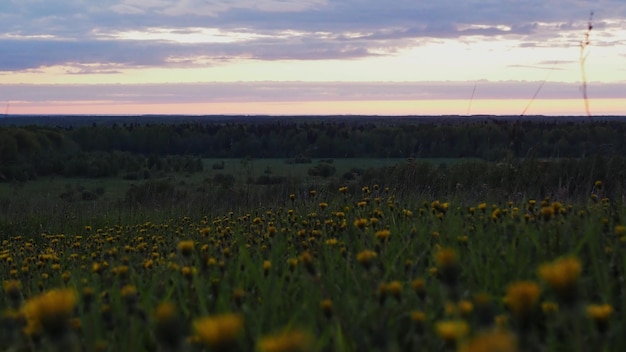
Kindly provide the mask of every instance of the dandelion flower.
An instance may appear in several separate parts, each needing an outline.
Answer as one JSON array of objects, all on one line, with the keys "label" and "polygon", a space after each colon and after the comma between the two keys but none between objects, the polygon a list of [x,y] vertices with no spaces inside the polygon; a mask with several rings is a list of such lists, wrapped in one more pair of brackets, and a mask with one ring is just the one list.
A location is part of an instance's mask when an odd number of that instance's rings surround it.
[{"label": "dandelion flower", "polygon": [[182,340],[182,333],[178,313],[176,307],[170,302],[163,302],[156,307],[154,312],[155,328],[155,335],[160,344],[167,348],[169,350],[176,350]]},{"label": "dandelion flower", "polygon": [[466,321],[460,320],[448,320],[437,322],[435,326],[435,330],[438,336],[445,341],[449,343],[453,344],[467,336],[469,332],[469,326]]},{"label": "dandelion flower", "polygon": [[520,324],[521,327],[525,327],[530,321],[537,303],[540,292],[540,288],[536,283],[528,281],[519,281],[508,286],[505,301],[506,305]]},{"label": "dandelion flower", "polygon": [[508,332],[496,330],[482,333],[472,338],[468,343],[464,345],[458,350],[462,352],[514,352],[518,351],[516,340],[512,334]]},{"label": "dandelion flower", "polygon": [[606,331],[608,327],[608,321],[611,316],[613,312],[613,307],[608,304],[600,304],[602,305],[594,304],[589,304],[586,309],[587,316],[595,322],[597,327],[600,332]]},{"label": "dandelion flower", "polygon": [[183,257],[189,257],[193,253],[194,247],[195,244],[193,240],[187,240],[183,241],[178,242],[178,249]]},{"label": "dandelion flower", "polygon": [[36,334],[42,331],[54,337],[58,337],[63,336],[69,327],[69,321],[76,306],[78,297],[75,291],[70,289],[55,289],[29,299],[25,303],[22,308],[22,312],[28,322],[25,331],[28,335]]},{"label": "dandelion flower", "polygon": [[367,269],[371,267],[372,263],[377,257],[377,253],[371,250],[363,250],[357,254],[357,260],[361,265]]},{"label": "dandelion flower", "polygon": [[437,272],[439,277],[443,283],[450,286],[454,286],[460,273],[460,267],[458,262],[458,258],[457,254],[455,250],[450,248],[440,248],[435,255],[435,261],[437,268]]},{"label": "dandelion flower", "polygon": [[554,291],[561,303],[570,304],[575,300],[577,293],[577,283],[582,270],[581,262],[576,257],[568,257],[559,259],[553,262],[544,264],[539,267],[538,272],[539,277],[545,281],[551,288]]},{"label": "dandelion flower", "polygon": [[220,315],[210,316],[195,320],[193,324],[194,335],[197,342],[216,351],[229,350],[235,344],[237,339],[243,328],[244,322],[242,316],[235,314],[224,314]]},{"label": "dandelion flower", "polygon": [[259,352],[304,352],[312,350],[312,336],[306,332],[298,330],[293,330],[267,336],[260,339],[257,345]]}]

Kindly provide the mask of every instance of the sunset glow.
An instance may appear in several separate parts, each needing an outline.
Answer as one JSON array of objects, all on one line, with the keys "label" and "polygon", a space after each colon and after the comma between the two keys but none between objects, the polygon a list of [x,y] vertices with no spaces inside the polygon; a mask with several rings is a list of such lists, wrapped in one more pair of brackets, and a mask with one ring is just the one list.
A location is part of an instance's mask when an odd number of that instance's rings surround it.
[{"label": "sunset glow", "polygon": [[[602,8],[590,9],[580,2],[543,4],[540,9],[520,11],[522,4],[511,3],[483,6],[471,1],[449,0],[427,6],[408,1],[386,4],[370,1],[363,2],[287,1],[279,5],[271,1],[237,1],[225,4],[217,1],[171,1],[143,2],[118,0],[104,4],[73,4],[68,2],[46,13],[32,1],[10,2],[0,19],[0,40],[6,53],[0,60],[0,92],[8,114],[270,114],[282,115],[349,114],[383,115],[510,114],[583,115],[581,60],[584,56],[591,113],[598,115],[624,115],[626,111],[626,49],[622,43],[626,35],[626,4],[621,1],[601,1]],[[581,53],[580,44],[587,31],[590,11],[594,11],[589,45]]]}]

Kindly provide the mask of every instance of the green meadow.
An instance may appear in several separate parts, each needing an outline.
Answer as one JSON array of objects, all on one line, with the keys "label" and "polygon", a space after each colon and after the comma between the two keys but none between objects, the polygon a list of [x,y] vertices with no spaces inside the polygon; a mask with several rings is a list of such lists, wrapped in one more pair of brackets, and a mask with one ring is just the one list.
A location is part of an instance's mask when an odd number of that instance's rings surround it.
[{"label": "green meadow", "polygon": [[2,161],[0,191],[0,275],[3,283],[0,349],[10,351],[615,351],[626,347],[624,332],[626,246],[624,142],[617,138],[623,123],[458,122],[438,125],[400,121],[345,121],[276,124],[272,121],[189,125],[57,127],[1,127],[0,142]]}]

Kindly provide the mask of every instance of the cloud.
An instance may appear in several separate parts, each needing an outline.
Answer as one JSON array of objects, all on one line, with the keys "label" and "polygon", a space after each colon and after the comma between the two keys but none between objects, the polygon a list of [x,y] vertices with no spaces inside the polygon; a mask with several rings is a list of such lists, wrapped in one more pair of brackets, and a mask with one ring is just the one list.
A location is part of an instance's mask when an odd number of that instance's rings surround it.
[{"label": "cloud", "polygon": [[[415,100],[452,99],[469,100],[474,90],[474,99],[530,99],[542,83],[538,82],[512,81],[481,81],[477,82],[428,82],[412,83],[350,82],[260,82],[162,84],[143,84],[125,85],[117,84],[95,85],[42,85],[28,84],[0,85],[0,95],[5,100],[37,103],[46,102],[70,102],[75,103],[95,101],[109,101],[123,104],[202,103],[229,102],[291,102],[314,101],[350,101]],[[536,98],[543,99],[581,99],[580,88],[578,84],[548,82],[543,85]],[[623,87],[623,82],[618,84],[590,84],[588,88],[591,99],[623,99],[620,89]]]},{"label": "cloud", "polygon": [[[57,65],[115,64],[130,67],[176,65],[239,57],[263,60],[311,60],[356,58],[390,53],[419,44],[425,40],[482,37],[494,39],[512,38],[522,42],[521,46],[532,47],[570,46],[580,40],[590,10],[595,10],[594,31],[605,33],[597,45],[615,45],[622,40],[620,33],[626,28],[626,3],[622,0],[600,0],[594,2],[595,9],[590,9],[588,2],[578,1],[559,2],[553,1],[448,0],[432,1],[397,0],[388,2],[369,0],[149,0],[54,1],[40,0],[5,0],[0,18],[0,44],[4,50],[0,62],[0,71],[17,71]],[[221,42],[183,42],[153,36],[160,30],[169,30],[190,36],[199,28],[221,31],[232,37],[242,36],[247,38]],[[117,36],[128,32],[145,33],[145,37],[132,39]],[[193,57],[205,58],[201,60],[182,60]]]}]

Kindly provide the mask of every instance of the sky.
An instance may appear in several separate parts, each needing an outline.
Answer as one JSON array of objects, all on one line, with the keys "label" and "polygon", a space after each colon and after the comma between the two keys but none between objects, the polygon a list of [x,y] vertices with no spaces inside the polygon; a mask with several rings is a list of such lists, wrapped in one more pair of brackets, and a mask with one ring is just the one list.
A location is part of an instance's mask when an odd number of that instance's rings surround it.
[{"label": "sky", "polygon": [[178,114],[201,115],[225,114],[294,115],[460,115],[488,114],[523,115],[626,115],[626,0],[389,0],[63,0],[0,0],[0,105],[5,115],[30,114]]}]

